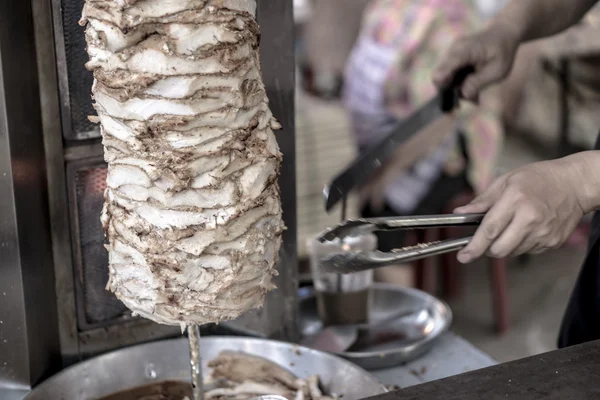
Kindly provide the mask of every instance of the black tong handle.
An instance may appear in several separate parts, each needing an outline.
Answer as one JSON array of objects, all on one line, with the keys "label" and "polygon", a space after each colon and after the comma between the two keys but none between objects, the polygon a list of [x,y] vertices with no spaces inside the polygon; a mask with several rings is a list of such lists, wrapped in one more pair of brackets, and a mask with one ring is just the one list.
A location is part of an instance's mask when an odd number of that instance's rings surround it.
[{"label": "black tong handle", "polygon": [[451,111],[457,107],[461,97],[461,88],[463,84],[468,76],[475,72],[474,66],[466,66],[456,72],[452,81],[448,86],[442,89],[440,93],[441,103],[441,107],[442,111],[446,113]]}]

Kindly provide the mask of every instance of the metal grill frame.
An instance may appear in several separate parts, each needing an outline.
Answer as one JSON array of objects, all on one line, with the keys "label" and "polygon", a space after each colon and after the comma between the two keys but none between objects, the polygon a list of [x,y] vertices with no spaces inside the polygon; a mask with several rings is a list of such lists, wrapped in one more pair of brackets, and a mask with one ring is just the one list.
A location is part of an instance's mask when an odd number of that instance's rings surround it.
[{"label": "metal grill frame", "polygon": [[62,17],[63,13],[62,0],[52,0],[52,15],[54,27],[55,48],[58,77],[58,88],[60,99],[60,104],[62,124],[63,128],[62,133],[66,140],[75,140],[77,141],[100,138],[100,133],[99,128],[84,132],[76,133],[73,128],[71,108],[71,100],[68,67],[68,62],[66,52],[64,26]]},{"label": "metal grill frame", "polygon": [[44,128],[50,124],[42,116],[45,97],[41,95],[41,80],[45,75],[38,70],[39,53],[47,51],[41,44],[34,26],[42,1],[2,1],[0,5],[0,211],[0,321],[3,321],[0,344],[0,399],[15,398],[4,390],[26,390],[60,368],[59,318],[54,287],[52,238],[48,202]]},{"label": "metal grill frame", "polygon": [[[85,309],[84,268],[84,263],[82,251],[79,208],[77,192],[77,175],[78,171],[88,168],[95,168],[107,166],[102,157],[93,157],[93,158],[68,162],[66,167],[68,191],[70,220],[71,222],[71,244],[73,256],[73,275],[75,287],[75,300],[77,316],[77,322],[78,330],[82,332],[96,328],[100,328],[125,322],[136,318],[126,315],[114,318],[105,322],[88,322]],[[99,212],[96,218],[100,218]]]}]

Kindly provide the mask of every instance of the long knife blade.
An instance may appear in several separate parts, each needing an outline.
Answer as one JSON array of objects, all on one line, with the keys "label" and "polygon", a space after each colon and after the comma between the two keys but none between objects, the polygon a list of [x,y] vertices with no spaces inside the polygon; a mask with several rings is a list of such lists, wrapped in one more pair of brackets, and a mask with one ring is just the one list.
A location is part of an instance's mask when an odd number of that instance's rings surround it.
[{"label": "long knife blade", "polygon": [[458,106],[460,95],[461,87],[468,75],[472,74],[475,70],[474,66],[468,65],[457,71],[451,83],[427,103],[400,124],[383,140],[372,147],[356,160],[343,172],[334,178],[331,184],[324,189],[325,205],[326,210],[330,211],[337,202],[346,197],[353,188],[363,183],[381,166],[390,158],[399,145],[407,140],[442,114],[450,112]]},{"label": "long knife blade", "polygon": [[344,171],[333,179],[331,184],[324,189],[325,205],[326,210],[330,211],[339,201],[347,196],[353,188],[363,183],[381,166],[390,158],[398,147],[427,125],[440,116],[444,114],[442,107],[442,95],[438,94],[425,105],[419,109],[407,119],[401,123],[384,139],[366,151],[363,155],[358,158]]}]

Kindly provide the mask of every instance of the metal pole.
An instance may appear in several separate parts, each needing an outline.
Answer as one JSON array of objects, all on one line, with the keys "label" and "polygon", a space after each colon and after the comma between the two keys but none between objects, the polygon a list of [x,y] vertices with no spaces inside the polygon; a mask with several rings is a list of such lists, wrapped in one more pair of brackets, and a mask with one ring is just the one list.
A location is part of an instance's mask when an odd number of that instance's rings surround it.
[{"label": "metal pole", "polygon": [[203,400],[204,396],[202,365],[202,361],[200,351],[200,329],[199,325],[188,326],[188,336],[190,352],[190,359],[192,383],[193,400]]}]

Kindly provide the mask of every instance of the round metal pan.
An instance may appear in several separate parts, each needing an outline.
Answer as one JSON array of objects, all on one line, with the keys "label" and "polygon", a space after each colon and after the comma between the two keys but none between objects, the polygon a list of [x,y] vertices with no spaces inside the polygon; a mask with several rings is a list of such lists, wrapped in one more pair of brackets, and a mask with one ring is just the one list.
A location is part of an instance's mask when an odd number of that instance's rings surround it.
[{"label": "round metal pan", "polygon": [[[379,342],[368,343],[360,348],[360,351],[351,349],[338,355],[368,370],[375,370],[393,367],[405,362],[416,359],[430,349],[438,338],[449,329],[452,321],[452,313],[450,307],[444,302],[422,291],[388,284],[375,284],[372,288],[372,299],[369,311],[370,324],[378,331],[377,322],[406,311],[421,310],[419,313],[408,316],[386,324],[384,335],[386,339]],[[300,329],[305,339],[317,334],[324,328],[317,312],[316,297],[312,288],[303,288],[300,295],[299,312]]]},{"label": "round metal pan", "polygon": [[[162,381],[190,381],[190,363],[187,339],[183,338],[140,345],[116,351],[88,360],[66,369],[38,386],[24,400],[90,400],[100,398],[118,392]],[[347,361],[332,355],[287,343],[263,339],[235,337],[207,337],[201,339],[201,355],[205,373],[209,372],[207,363],[218,356],[221,351],[227,350],[240,351],[265,358],[278,364],[303,379],[316,374],[320,377],[323,390],[327,393],[342,394],[344,399],[359,399],[386,392],[384,386],[369,373]]]}]

